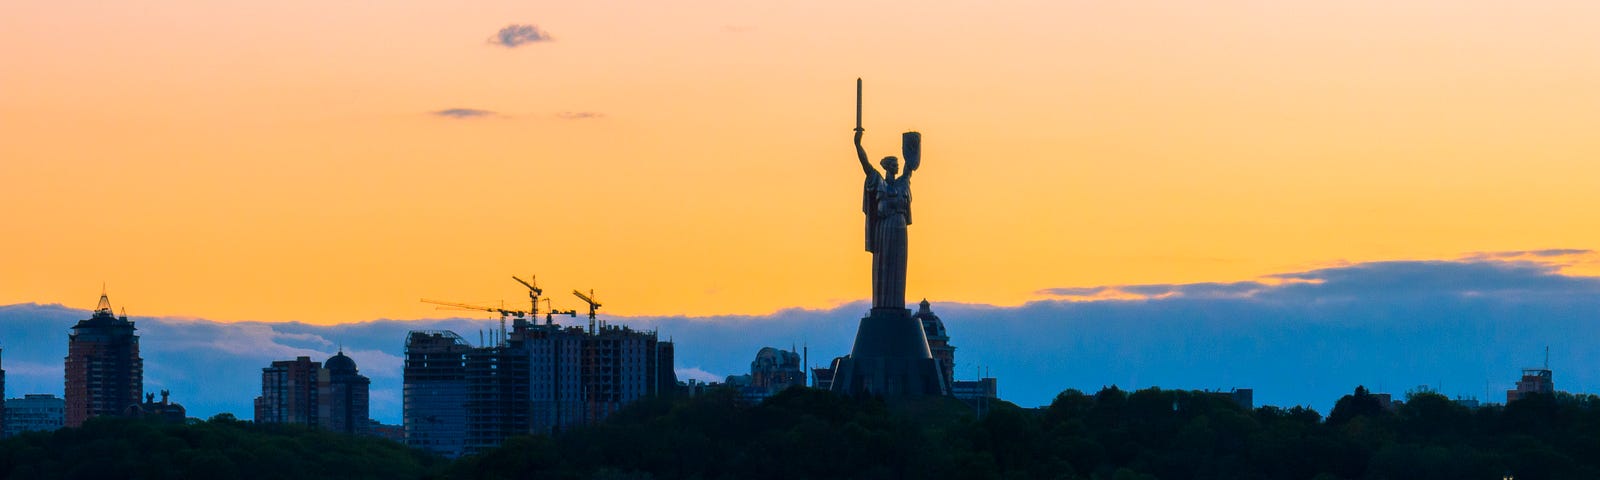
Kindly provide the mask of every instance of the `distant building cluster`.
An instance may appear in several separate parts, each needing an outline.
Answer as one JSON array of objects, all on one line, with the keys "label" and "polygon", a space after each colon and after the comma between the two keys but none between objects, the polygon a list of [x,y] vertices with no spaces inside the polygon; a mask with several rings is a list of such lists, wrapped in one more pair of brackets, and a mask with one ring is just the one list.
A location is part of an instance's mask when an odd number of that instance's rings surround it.
[{"label": "distant building cluster", "polygon": [[512,436],[552,432],[600,421],[635,400],[673,390],[677,386],[672,342],[658,340],[656,333],[591,322],[590,328],[556,326],[548,320],[540,326],[518,315],[510,332],[499,332],[489,345],[474,347],[452,331],[411,331],[406,339],[403,396],[403,425],[407,445],[450,456],[495,448]]},{"label": "distant building cluster", "polygon": [[262,370],[261,395],[254,400],[254,420],[258,423],[294,424],[318,427],[342,433],[363,435],[370,433],[369,406],[370,378],[360,375],[355,361],[341,351],[324,362],[316,362],[305,356],[290,360],[273,362]]},{"label": "distant building cluster", "polygon": [[726,383],[739,391],[741,401],[748,403],[757,403],[777,393],[794,386],[806,386],[806,376],[802,367],[802,356],[793,350],[782,350],[771,347],[763,347],[751,363],[749,374],[727,376]]}]

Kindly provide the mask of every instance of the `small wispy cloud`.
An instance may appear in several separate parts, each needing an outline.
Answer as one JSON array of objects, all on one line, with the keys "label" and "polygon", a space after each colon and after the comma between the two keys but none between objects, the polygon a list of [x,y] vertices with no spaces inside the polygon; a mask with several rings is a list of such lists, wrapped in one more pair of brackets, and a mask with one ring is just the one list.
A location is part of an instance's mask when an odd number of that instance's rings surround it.
[{"label": "small wispy cloud", "polygon": [[586,112],[562,112],[555,115],[559,118],[565,120],[574,120],[597,119],[605,117],[604,113],[594,112]]},{"label": "small wispy cloud", "polygon": [[429,112],[429,113],[436,116],[459,119],[481,118],[495,115],[495,112],[486,110],[467,108],[450,108]]},{"label": "small wispy cloud", "polygon": [[704,382],[724,382],[725,376],[720,375],[706,371],[698,367],[691,367],[689,368],[675,368],[675,374],[681,379],[692,379]]},{"label": "small wispy cloud", "polygon": [[516,48],[528,44],[554,40],[548,33],[531,24],[511,24],[499,30],[494,36],[489,39],[490,44],[507,48]]}]

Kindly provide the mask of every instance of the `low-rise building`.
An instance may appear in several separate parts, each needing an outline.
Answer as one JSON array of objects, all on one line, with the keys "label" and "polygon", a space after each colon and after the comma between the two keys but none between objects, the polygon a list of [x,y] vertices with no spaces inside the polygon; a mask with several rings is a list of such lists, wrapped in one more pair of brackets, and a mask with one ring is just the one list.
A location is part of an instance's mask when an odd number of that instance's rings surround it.
[{"label": "low-rise building", "polygon": [[6,399],[4,414],[5,418],[3,436],[10,437],[28,431],[53,431],[64,427],[65,409],[65,400],[52,394],[28,394],[21,398]]}]

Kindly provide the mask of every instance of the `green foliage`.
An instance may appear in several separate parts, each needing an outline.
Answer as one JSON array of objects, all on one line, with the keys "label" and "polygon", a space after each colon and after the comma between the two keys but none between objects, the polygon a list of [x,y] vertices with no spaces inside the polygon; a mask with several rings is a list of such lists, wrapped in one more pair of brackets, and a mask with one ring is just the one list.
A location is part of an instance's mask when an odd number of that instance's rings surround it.
[{"label": "green foliage", "polygon": [[517,437],[495,450],[449,462],[382,440],[350,437],[311,429],[253,425],[225,415],[183,426],[115,419],[96,420],[79,429],[27,434],[0,442],[0,478],[353,478],[705,480],[754,478],[787,479],[1052,479],[1077,480],[1230,479],[1498,479],[1509,473],[1519,479],[1600,478],[1600,396],[1533,396],[1506,406],[1468,409],[1436,394],[1422,391],[1386,407],[1362,387],[1341,399],[1325,422],[1317,411],[1302,407],[1244,409],[1217,393],[1150,389],[1129,392],[1111,387],[1091,395],[1070,389],[1045,408],[1025,409],[995,401],[981,418],[961,402],[940,398],[911,402],[852,399],[804,388],[789,389],[757,405],[742,405],[732,389],[713,390],[696,398],[653,398],[634,403],[602,424],[549,436]]},{"label": "green foliage", "polygon": [[220,415],[209,421],[177,425],[144,420],[97,417],[79,428],[62,429],[54,432],[32,432],[0,441],[0,478],[131,479],[369,479],[420,478],[439,461],[396,443],[375,438],[354,437],[309,428],[285,426],[257,426]]}]

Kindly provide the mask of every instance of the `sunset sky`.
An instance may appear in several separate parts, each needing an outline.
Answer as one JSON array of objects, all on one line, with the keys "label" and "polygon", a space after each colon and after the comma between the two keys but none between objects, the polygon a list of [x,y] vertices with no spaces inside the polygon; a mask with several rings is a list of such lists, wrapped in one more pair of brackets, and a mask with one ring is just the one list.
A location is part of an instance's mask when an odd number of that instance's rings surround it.
[{"label": "sunset sky", "polygon": [[[324,323],[454,316],[417,301],[423,297],[524,307],[526,293],[508,277],[534,274],[562,308],[579,307],[569,289],[596,289],[606,312],[630,315],[760,314],[790,307],[826,308],[869,297],[869,254],[862,249],[861,177],[850,143],[855,78],[865,78],[866,148],[873,157],[896,154],[901,130],[922,131],[924,161],[916,175],[908,293],[913,299],[1003,305],[1050,297],[1046,290],[1107,285],[1237,281],[1352,262],[1458,258],[1477,252],[1600,247],[1600,3],[1589,1],[928,1],[681,1],[145,1],[19,0],[0,3],[0,304],[36,302],[91,308],[103,282],[130,314]],[[510,25],[535,25],[545,39],[510,46],[496,32]]]}]

